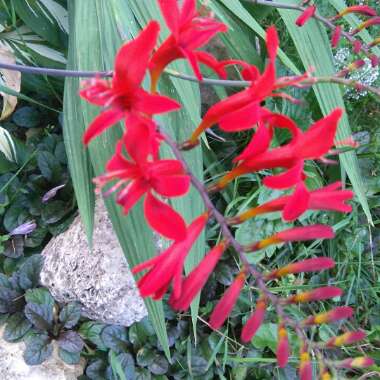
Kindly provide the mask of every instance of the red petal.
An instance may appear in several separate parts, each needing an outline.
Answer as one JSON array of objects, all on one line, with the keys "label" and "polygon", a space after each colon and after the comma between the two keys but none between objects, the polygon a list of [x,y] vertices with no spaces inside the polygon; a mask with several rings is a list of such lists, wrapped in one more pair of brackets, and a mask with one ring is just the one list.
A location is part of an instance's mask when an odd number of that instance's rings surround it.
[{"label": "red petal", "polygon": [[147,220],[150,226],[156,231],[160,234],[169,239],[178,240],[183,240],[186,236],[186,226],[184,221],[182,217],[168,205],[154,197],[151,193],[148,193],[144,203],[144,213]]},{"label": "red petal", "polygon": [[277,349],[276,353],[278,366],[283,369],[287,364],[289,359],[290,350],[289,346],[289,342],[287,336],[285,336],[280,338]]},{"label": "red petal", "polygon": [[181,25],[185,24],[191,20],[197,15],[196,4],[196,0],[184,0],[183,3],[181,11],[180,20]]},{"label": "red petal", "polygon": [[169,302],[174,309],[184,311],[188,309],[192,301],[195,297],[201,290],[207,282],[209,276],[212,272],[219,260],[225,249],[225,244],[221,243],[214,247],[205,257],[201,262],[188,276],[184,281],[182,287],[182,292],[179,298],[175,298],[173,294]]},{"label": "red petal", "polygon": [[210,317],[209,323],[212,328],[216,329],[220,328],[231,312],[238,298],[245,281],[245,277],[244,273],[240,273],[236,278],[232,284],[224,294],[214,309]]},{"label": "red petal", "polygon": [[305,212],[308,208],[310,201],[311,196],[303,182],[299,182],[296,187],[295,191],[293,195],[289,197],[289,201],[286,204],[283,211],[283,219],[286,221],[291,221],[296,219]]},{"label": "red petal", "polygon": [[305,9],[305,11],[297,18],[296,22],[295,22],[297,26],[301,27],[302,26],[312,17],[313,17],[316,11],[316,6],[312,5]]},{"label": "red petal", "polygon": [[261,112],[261,108],[259,102],[254,102],[235,111],[233,111],[222,117],[219,122],[219,125],[222,130],[229,132],[235,132],[244,130],[252,128],[260,120]]},{"label": "red petal", "polygon": [[[130,172],[130,174],[136,173],[139,169],[135,165],[130,162],[121,154],[123,144],[122,140],[117,143],[116,151],[114,155],[112,157],[108,162],[106,166],[106,168],[108,172],[117,171],[125,171]],[[123,175],[124,177],[124,172]]]},{"label": "red petal", "polygon": [[177,160],[173,159],[162,159],[151,164],[149,168],[149,173],[152,177],[156,177],[175,175],[180,175],[185,174],[183,166],[181,162]]},{"label": "red petal", "polygon": [[264,152],[269,148],[271,140],[272,135],[267,128],[263,123],[259,123],[258,129],[257,130],[250,142],[246,147],[242,153],[233,160],[234,163],[238,161],[247,159]]},{"label": "red petal", "polygon": [[153,95],[148,93],[143,90],[140,90],[139,102],[135,106],[137,111],[151,115],[164,113],[177,110],[181,108],[180,104],[174,100],[168,97],[159,95]]},{"label": "red petal", "polygon": [[123,45],[118,52],[115,59],[115,70],[113,80],[113,87],[118,91],[130,91],[140,86],[146,72],[151,55],[152,52],[156,44],[160,28],[159,24],[155,21],[151,21],[144,30],[140,33],[136,39]]},{"label": "red petal", "polygon": [[296,147],[295,153],[299,158],[312,159],[320,158],[330,150],[334,143],[334,139],[338,125],[343,113],[342,109],[337,108],[329,115],[321,119],[312,125],[309,129],[299,140]]},{"label": "red petal", "polygon": [[330,226],[315,224],[317,225],[312,225],[300,227],[296,227],[292,228],[276,233],[275,236],[277,238],[281,241],[287,242],[298,241],[302,241],[318,239],[332,239],[335,235],[333,230]]},{"label": "red petal", "polygon": [[264,299],[259,299],[256,305],[256,309],[255,311],[251,316],[243,327],[241,334],[241,340],[246,343],[250,342],[262,324],[263,321],[265,316],[266,308],[266,303]]},{"label": "red petal", "polygon": [[290,169],[280,174],[266,177],[263,180],[264,185],[270,188],[275,189],[286,189],[291,187],[300,182],[302,178],[303,168],[304,164],[302,160],[299,163]]},{"label": "red petal", "polygon": [[112,90],[108,81],[95,78],[83,82],[83,87],[80,91],[79,94],[82,98],[91,103],[100,106],[105,106],[109,100],[113,95]]},{"label": "red petal", "polygon": [[174,35],[178,39],[179,27],[180,13],[177,0],[158,0],[159,6],[162,14],[169,29]]},{"label": "red petal", "polygon": [[139,200],[149,188],[144,181],[137,180],[132,182],[124,189],[118,194],[117,199],[117,203],[123,206],[123,210],[126,215],[130,210]]},{"label": "red petal", "polygon": [[172,176],[165,176],[157,178],[151,180],[152,187],[156,192],[165,197],[174,197],[181,196],[187,193],[189,189],[190,185],[190,177],[186,175],[176,175]]},{"label": "red petal", "polygon": [[102,133],[107,129],[118,122],[124,117],[124,113],[117,109],[113,109],[106,110],[100,113],[92,122],[85,132],[83,139],[83,143],[86,145],[94,138]]},{"label": "red petal", "polygon": [[273,26],[272,26],[267,29],[266,34],[266,41],[267,51],[270,59],[273,60],[276,58],[277,52],[279,45],[279,40],[277,31],[275,27]]},{"label": "red petal", "polygon": [[227,73],[225,69],[221,63],[212,55],[204,51],[196,51],[194,53],[196,57],[197,61],[198,61],[212,69],[221,79],[227,79]]},{"label": "red petal", "polygon": [[199,65],[197,59],[196,55],[189,49],[185,49],[180,47],[180,50],[184,56],[188,61],[190,65],[193,70],[195,75],[199,81],[202,81],[203,78],[201,73]]}]

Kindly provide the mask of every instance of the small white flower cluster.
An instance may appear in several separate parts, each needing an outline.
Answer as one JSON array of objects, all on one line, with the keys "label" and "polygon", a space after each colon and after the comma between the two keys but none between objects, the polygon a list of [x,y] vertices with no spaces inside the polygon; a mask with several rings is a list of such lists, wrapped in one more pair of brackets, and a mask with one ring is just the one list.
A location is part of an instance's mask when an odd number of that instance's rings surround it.
[{"label": "small white flower cluster", "polygon": [[[372,67],[371,62],[368,58],[364,58],[365,65],[351,73],[348,77],[366,85],[373,85],[379,78],[379,67]],[[344,68],[352,61],[352,57],[351,52],[349,48],[342,48],[338,49],[334,57],[334,62],[336,70],[339,71]],[[356,99],[367,94],[367,91],[359,91],[350,88],[346,90],[345,95],[352,99]]]}]

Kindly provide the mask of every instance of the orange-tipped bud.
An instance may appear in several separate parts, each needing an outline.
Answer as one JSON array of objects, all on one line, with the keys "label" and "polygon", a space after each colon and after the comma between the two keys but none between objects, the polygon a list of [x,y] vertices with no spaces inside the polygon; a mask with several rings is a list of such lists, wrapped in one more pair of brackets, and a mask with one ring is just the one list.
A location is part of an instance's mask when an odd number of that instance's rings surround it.
[{"label": "orange-tipped bud", "polygon": [[336,347],[340,347],[342,346],[351,344],[361,340],[365,339],[366,335],[366,333],[362,331],[355,331],[351,332],[351,331],[336,337],[334,337],[330,339],[326,342],[325,346],[329,348]]},{"label": "orange-tipped bud", "polygon": [[300,380],[312,380],[312,367],[309,353],[308,353],[306,345],[303,345],[300,351],[300,363],[299,372]]},{"label": "orange-tipped bud", "polygon": [[241,271],[237,276],[232,284],[224,294],[214,309],[210,317],[209,321],[210,325],[213,329],[217,329],[221,327],[226,319],[230,314],[238,298],[245,281],[245,273]]},{"label": "orange-tipped bud", "polygon": [[282,321],[279,325],[278,330],[278,344],[276,354],[278,366],[283,369],[287,364],[289,359],[290,352],[288,336],[285,326],[283,322]]},{"label": "orange-tipped bud", "polygon": [[336,365],[340,368],[354,369],[358,368],[358,369],[362,368],[366,368],[371,366],[374,365],[374,361],[372,358],[366,357],[359,357],[355,358],[352,358],[346,359],[340,362]]},{"label": "orange-tipped bud", "polygon": [[248,246],[245,249],[247,252],[254,251],[265,248],[271,245],[280,243],[284,242],[303,241],[318,239],[330,239],[334,237],[334,233],[333,229],[329,226],[321,225],[310,225],[312,226],[298,227],[292,228],[279,232],[274,235],[270,237]]},{"label": "orange-tipped bud", "polygon": [[365,5],[359,5],[357,6],[351,6],[344,9],[337,15],[332,18],[331,19],[331,20],[335,20],[344,16],[351,13],[359,13],[368,16],[376,16],[377,14],[375,9],[369,6]]},{"label": "orange-tipped bud", "polygon": [[336,26],[333,32],[331,40],[331,44],[333,48],[336,48],[338,45],[341,38],[342,30],[343,29],[339,26]]},{"label": "orange-tipped bud", "polygon": [[264,319],[267,305],[265,297],[261,297],[257,302],[255,311],[248,320],[244,326],[241,333],[241,340],[246,343],[250,341],[254,336],[260,327]]},{"label": "orange-tipped bud", "polygon": [[297,19],[295,23],[296,23],[296,25],[300,27],[304,25],[309,19],[315,15],[316,10],[316,6],[312,5],[312,6],[307,7],[304,11]]},{"label": "orange-tipped bud", "polygon": [[327,312],[318,314],[314,316],[310,316],[301,323],[305,326],[313,325],[317,325],[334,322],[343,319],[350,318],[353,314],[353,309],[350,307],[345,306],[341,307],[337,307]]},{"label": "orange-tipped bud", "polygon": [[341,296],[344,292],[339,288],[331,286],[321,287],[310,291],[304,292],[291,296],[284,301],[289,304],[292,303],[303,303],[307,302],[323,300]]},{"label": "orange-tipped bud", "polygon": [[333,259],[325,257],[321,257],[319,258],[309,259],[290,264],[286,266],[273,271],[266,276],[267,279],[273,279],[282,277],[289,274],[294,274],[304,272],[308,272],[319,271],[332,268],[335,266],[335,262]]},{"label": "orange-tipped bud", "polygon": [[379,25],[380,23],[380,18],[378,15],[377,17],[373,17],[366,21],[360,24],[357,28],[353,30],[351,34],[354,35],[358,33],[362,30],[374,25]]},{"label": "orange-tipped bud", "polygon": [[364,66],[366,62],[365,63],[364,59],[359,59],[351,63],[345,68],[339,72],[337,74],[338,77],[344,77],[348,74],[355,71]]},{"label": "orange-tipped bud", "polygon": [[375,39],[367,46],[371,47],[376,46],[380,44],[380,37],[379,37]]}]

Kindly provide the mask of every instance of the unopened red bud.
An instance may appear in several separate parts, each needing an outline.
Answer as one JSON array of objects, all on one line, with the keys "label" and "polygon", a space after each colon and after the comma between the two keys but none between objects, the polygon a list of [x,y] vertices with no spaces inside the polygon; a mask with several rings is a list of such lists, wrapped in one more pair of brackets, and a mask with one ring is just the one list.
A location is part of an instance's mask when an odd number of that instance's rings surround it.
[{"label": "unopened red bud", "polygon": [[358,54],[360,51],[362,47],[362,42],[359,40],[355,40],[353,43],[353,52],[356,54]]},{"label": "unopened red bud", "polygon": [[312,380],[312,366],[309,353],[307,352],[307,348],[305,345],[301,348],[300,355],[300,365],[299,370],[300,380]]},{"label": "unopened red bud", "polygon": [[300,27],[304,25],[309,19],[315,15],[316,10],[316,6],[314,5],[312,5],[305,9],[303,13],[298,17],[295,23],[296,23],[296,25]]},{"label": "unopened red bud", "polygon": [[374,17],[373,17],[366,21],[362,23],[355,29],[350,33],[353,35],[354,35],[358,33],[362,30],[367,28],[371,26],[378,25],[380,24],[380,17],[378,16]]},{"label": "unopened red bud", "polygon": [[375,9],[369,6],[365,5],[360,5],[356,6],[352,6],[348,7],[341,11],[338,15],[330,19],[335,20],[344,16],[351,13],[358,13],[369,16],[376,16],[377,14]]},{"label": "unopened red bud", "polygon": [[341,296],[344,292],[339,288],[331,286],[326,286],[328,287],[323,287],[312,290],[307,292],[303,292],[290,297],[286,301],[286,303],[303,303],[307,302],[323,300]]},{"label": "unopened red bud", "polygon": [[380,60],[380,59],[377,55],[373,54],[370,57],[372,67],[376,67],[379,66]]},{"label": "unopened red bud", "polygon": [[270,279],[279,278],[289,274],[294,274],[304,272],[310,272],[319,271],[332,268],[335,266],[335,262],[333,259],[325,257],[318,258],[314,258],[305,260],[290,264],[286,266],[273,271],[265,278]]},{"label": "unopened red bud", "polygon": [[366,333],[362,331],[351,331],[336,337],[334,337],[330,339],[325,343],[326,347],[340,347],[344,345],[348,345],[364,339],[365,339],[366,335]]},{"label": "unopened red bud", "polygon": [[335,48],[338,46],[341,36],[342,32],[342,28],[340,26],[336,26],[332,35],[331,42],[332,47]]},{"label": "unopened red bud", "polygon": [[372,358],[366,357],[359,357],[355,358],[352,358],[346,359],[338,363],[337,367],[342,368],[352,369],[359,368],[366,368],[371,366],[374,365],[374,361]]},{"label": "unopened red bud", "polygon": [[350,307],[345,306],[341,307],[337,307],[327,312],[321,313],[314,316],[311,316],[304,320],[302,323],[304,326],[317,325],[334,322],[343,319],[350,318],[353,314],[353,309]]},{"label": "unopened red bud", "polygon": [[241,271],[237,276],[232,284],[224,294],[214,309],[210,317],[209,323],[212,328],[217,329],[221,327],[226,319],[230,314],[238,298],[245,281],[245,273]]},{"label": "unopened red bud", "polygon": [[283,369],[287,364],[289,359],[290,352],[288,336],[284,323],[280,323],[278,329],[278,344],[276,354],[278,366]]},{"label": "unopened red bud", "polygon": [[241,340],[246,343],[250,341],[254,336],[262,324],[264,319],[267,305],[265,297],[261,297],[256,304],[256,308],[254,312],[250,317],[244,326],[241,333]]}]

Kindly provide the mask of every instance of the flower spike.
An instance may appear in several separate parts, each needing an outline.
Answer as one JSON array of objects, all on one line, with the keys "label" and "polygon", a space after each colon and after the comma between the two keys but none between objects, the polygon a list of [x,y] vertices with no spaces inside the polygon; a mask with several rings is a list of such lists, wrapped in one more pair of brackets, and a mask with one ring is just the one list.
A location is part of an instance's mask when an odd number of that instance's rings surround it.
[{"label": "flower spike", "polygon": [[359,13],[368,16],[376,16],[377,14],[376,10],[373,8],[367,5],[360,5],[356,6],[351,6],[344,9],[337,15],[331,18],[332,22],[348,14],[355,13]]},{"label": "flower spike", "polygon": [[352,358],[346,359],[338,363],[338,368],[357,369],[366,368],[371,366],[375,364],[374,360],[372,358],[366,357],[358,357],[356,358]]},{"label": "flower spike", "polygon": [[304,292],[288,297],[284,302],[288,304],[297,303],[302,303],[316,301],[324,300],[336,297],[340,297],[344,292],[339,288],[331,286],[321,287],[310,291]]},{"label": "flower spike", "polygon": [[366,333],[362,331],[351,331],[336,337],[334,337],[329,340],[325,343],[326,348],[339,347],[351,344],[364,339],[366,338]]},{"label": "flower spike", "polygon": [[312,380],[312,367],[309,353],[305,344],[304,343],[301,347],[300,354],[300,365],[299,370],[300,380]]}]

